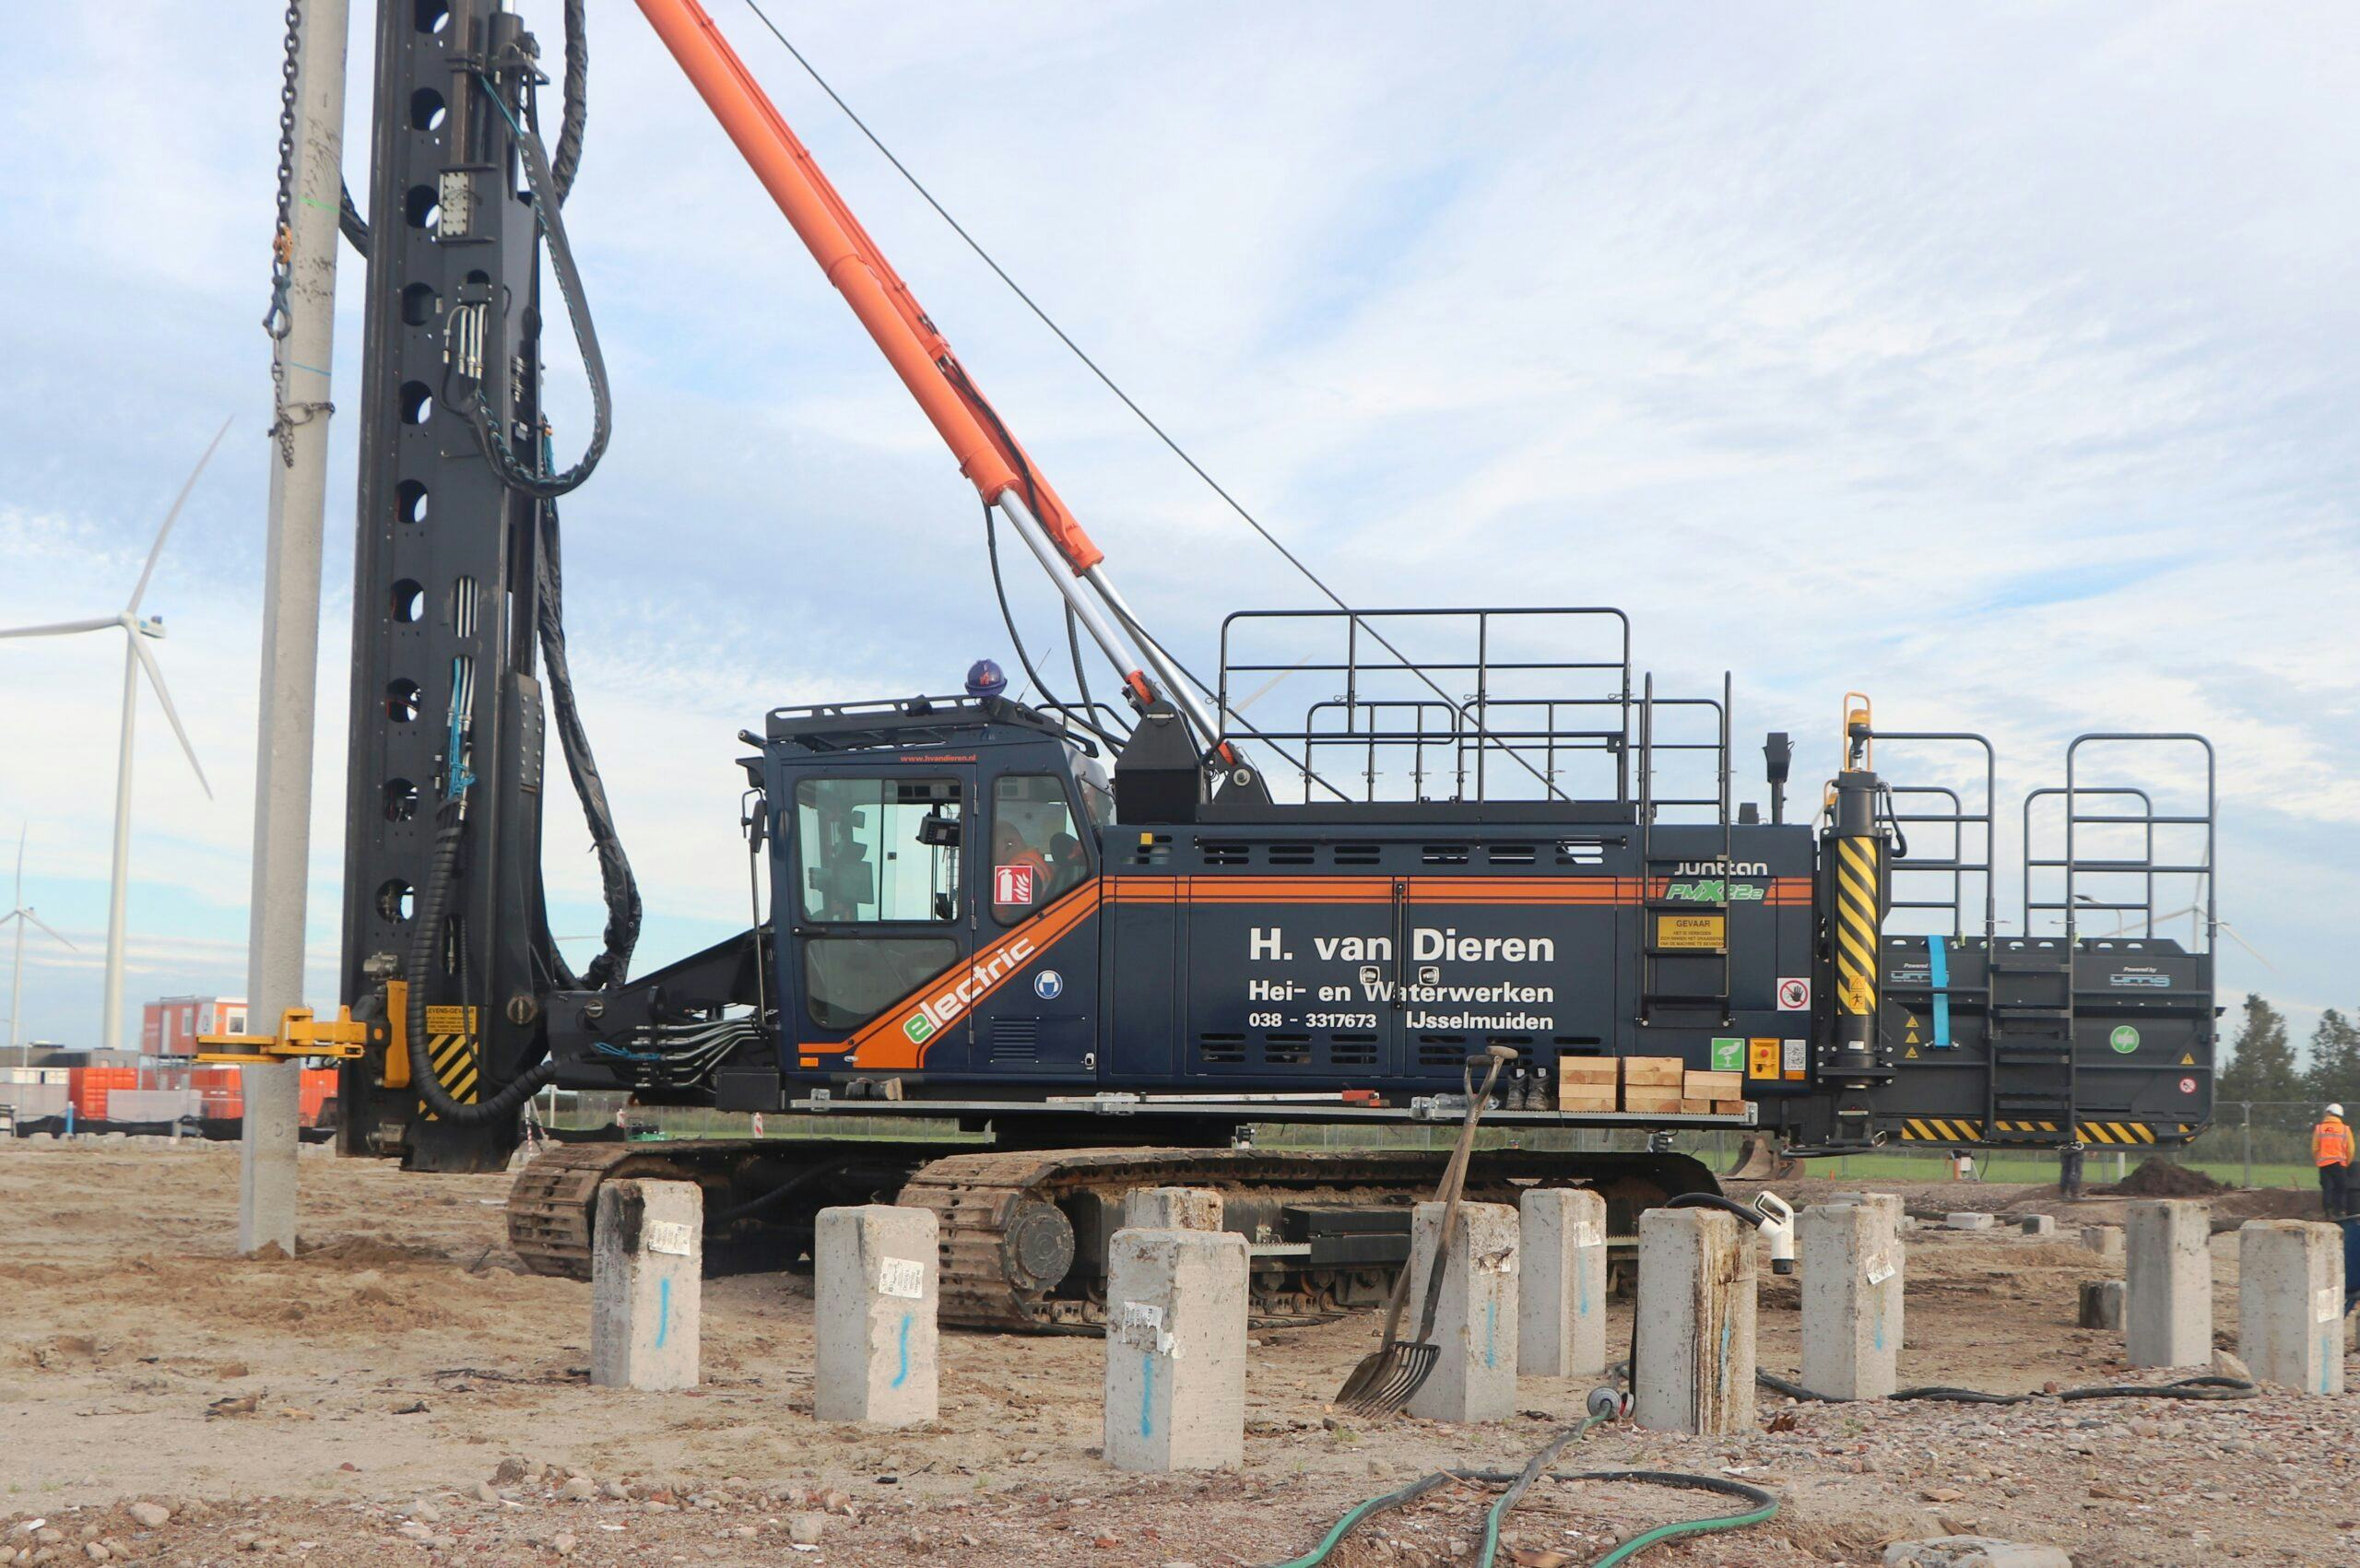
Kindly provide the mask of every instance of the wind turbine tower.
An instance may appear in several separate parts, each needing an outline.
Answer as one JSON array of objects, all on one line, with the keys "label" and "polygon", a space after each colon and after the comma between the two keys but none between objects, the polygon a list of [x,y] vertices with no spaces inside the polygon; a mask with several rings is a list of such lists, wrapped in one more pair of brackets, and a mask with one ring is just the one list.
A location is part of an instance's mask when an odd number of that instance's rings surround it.
[{"label": "wind turbine tower", "polygon": [[21,984],[25,928],[31,925],[69,949],[77,949],[75,944],[38,918],[33,909],[23,902],[23,867],[26,831],[20,828],[11,908],[7,914],[0,915],[0,925],[16,925],[12,970],[9,1046],[18,1054],[18,1067],[29,1066],[29,1047],[24,1044],[21,1020]]},{"label": "wind turbine tower", "polygon": [[147,644],[165,636],[161,616],[142,617],[138,612],[167,538],[197,480],[230,427],[226,419],[188,476],[159,527],[140,574],[123,609],[110,617],[0,630],[0,639],[61,636],[119,629],[126,635],[124,683],[122,701],[110,903],[100,1043],[104,1049],[120,1048],[123,1043],[125,928],[129,862],[134,745],[139,678],[145,673],[208,800],[213,794],[174,706],[155,657]]}]

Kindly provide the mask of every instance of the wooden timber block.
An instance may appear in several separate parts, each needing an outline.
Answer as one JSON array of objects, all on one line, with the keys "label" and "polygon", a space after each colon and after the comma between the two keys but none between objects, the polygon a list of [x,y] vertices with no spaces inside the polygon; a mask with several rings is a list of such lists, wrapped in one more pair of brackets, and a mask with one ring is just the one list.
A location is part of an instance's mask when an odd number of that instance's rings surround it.
[{"label": "wooden timber block", "polygon": [[1558,1071],[1561,1087],[1575,1084],[1602,1084],[1611,1088],[1620,1081],[1620,1059],[1612,1056],[1593,1056],[1561,1055],[1558,1060]]},{"label": "wooden timber block", "polygon": [[1626,1088],[1634,1085],[1651,1089],[1667,1089],[1678,1094],[1686,1068],[1680,1057],[1656,1057],[1626,1056],[1622,1059],[1622,1082]]},{"label": "wooden timber block", "polygon": [[1643,1086],[1635,1089],[1626,1088],[1623,1093],[1622,1109],[1627,1113],[1667,1114],[1682,1114],[1683,1102],[1677,1090],[1650,1089]]},{"label": "wooden timber block", "polygon": [[1712,1114],[1740,1116],[1745,1114],[1747,1102],[1741,1098],[1714,1100],[1710,1102]]},{"label": "wooden timber block", "polygon": [[1707,1071],[1690,1069],[1683,1076],[1682,1090],[1683,1097],[1710,1100],[1742,1098],[1744,1080],[1742,1071]]}]

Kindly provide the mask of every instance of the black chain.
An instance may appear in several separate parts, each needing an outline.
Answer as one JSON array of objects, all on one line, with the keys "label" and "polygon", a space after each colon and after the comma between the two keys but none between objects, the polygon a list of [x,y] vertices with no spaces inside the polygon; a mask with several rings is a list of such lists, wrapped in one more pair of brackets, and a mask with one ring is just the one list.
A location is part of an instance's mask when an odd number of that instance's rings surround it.
[{"label": "black chain", "polygon": [[333,405],[316,401],[290,407],[286,398],[285,342],[291,329],[290,290],[292,275],[295,132],[299,95],[301,0],[289,0],[286,9],[280,104],[276,224],[273,237],[270,299],[262,324],[274,344],[271,364],[273,419],[268,434],[276,441],[283,466],[293,467],[293,429],[323,412],[333,412]]},{"label": "black chain", "polygon": [[286,337],[290,324],[288,299],[291,277],[294,135],[298,100],[299,56],[301,18],[300,0],[290,0],[286,9],[280,101],[276,224],[272,245],[271,296],[262,325],[274,340]]}]

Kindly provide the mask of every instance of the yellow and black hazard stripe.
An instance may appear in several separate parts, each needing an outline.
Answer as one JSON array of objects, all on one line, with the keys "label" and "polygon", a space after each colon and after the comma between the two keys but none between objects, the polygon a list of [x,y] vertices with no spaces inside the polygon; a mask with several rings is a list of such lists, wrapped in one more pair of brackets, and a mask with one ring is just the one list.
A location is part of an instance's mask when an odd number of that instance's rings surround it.
[{"label": "yellow and black hazard stripe", "polygon": [[451,1006],[428,1008],[428,1054],[437,1080],[453,1099],[464,1103],[476,1103],[479,1092],[479,1054],[474,1008]]},{"label": "yellow and black hazard stripe", "polygon": [[[1900,1133],[1901,1140],[1942,1143],[1974,1143],[1983,1141],[1983,1121],[1959,1117],[1919,1117],[1904,1119]],[[2075,1128],[2079,1141],[2088,1145],[2118,1147],[2158,1144],[2158,1130],[2148,1124],[2111,1121],[2078,1123]],[[1999,1132],[2021,1135],[2036,1133],[2056,1135],[2059,1128],[2054,1121],[2002,1121],[1993,1125]],[[2175,1125],[2174,1137],[2183,1137],[2192,1130],[2188,1125]]]},{"label": "yellow and black hazard stripe", "polygon": [[1843,837],[1835,840],[1835,963],[1837,979],[1837,1003],[1840,1012],[1857,1016],[1869,1016],[1875,1012],[1881,919],[1879,843],[1873,837]]}]

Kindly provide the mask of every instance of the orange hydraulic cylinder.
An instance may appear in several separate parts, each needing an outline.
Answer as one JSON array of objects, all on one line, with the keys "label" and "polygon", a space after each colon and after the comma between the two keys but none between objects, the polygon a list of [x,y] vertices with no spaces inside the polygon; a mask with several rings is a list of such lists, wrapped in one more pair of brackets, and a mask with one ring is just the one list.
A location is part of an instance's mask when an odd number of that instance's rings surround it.
[{"label": "orange hydraulic cylinder", "polygon": [[[887,359],[987,504],[1019,485],[1020,449],[988,430],[950,377],[958,366],[949,346],[697,0],[638,0],[640,7],[770,195]],[[1104,556],[1035,470],[1025,499],[1077,576],[1098,563]]]}]

